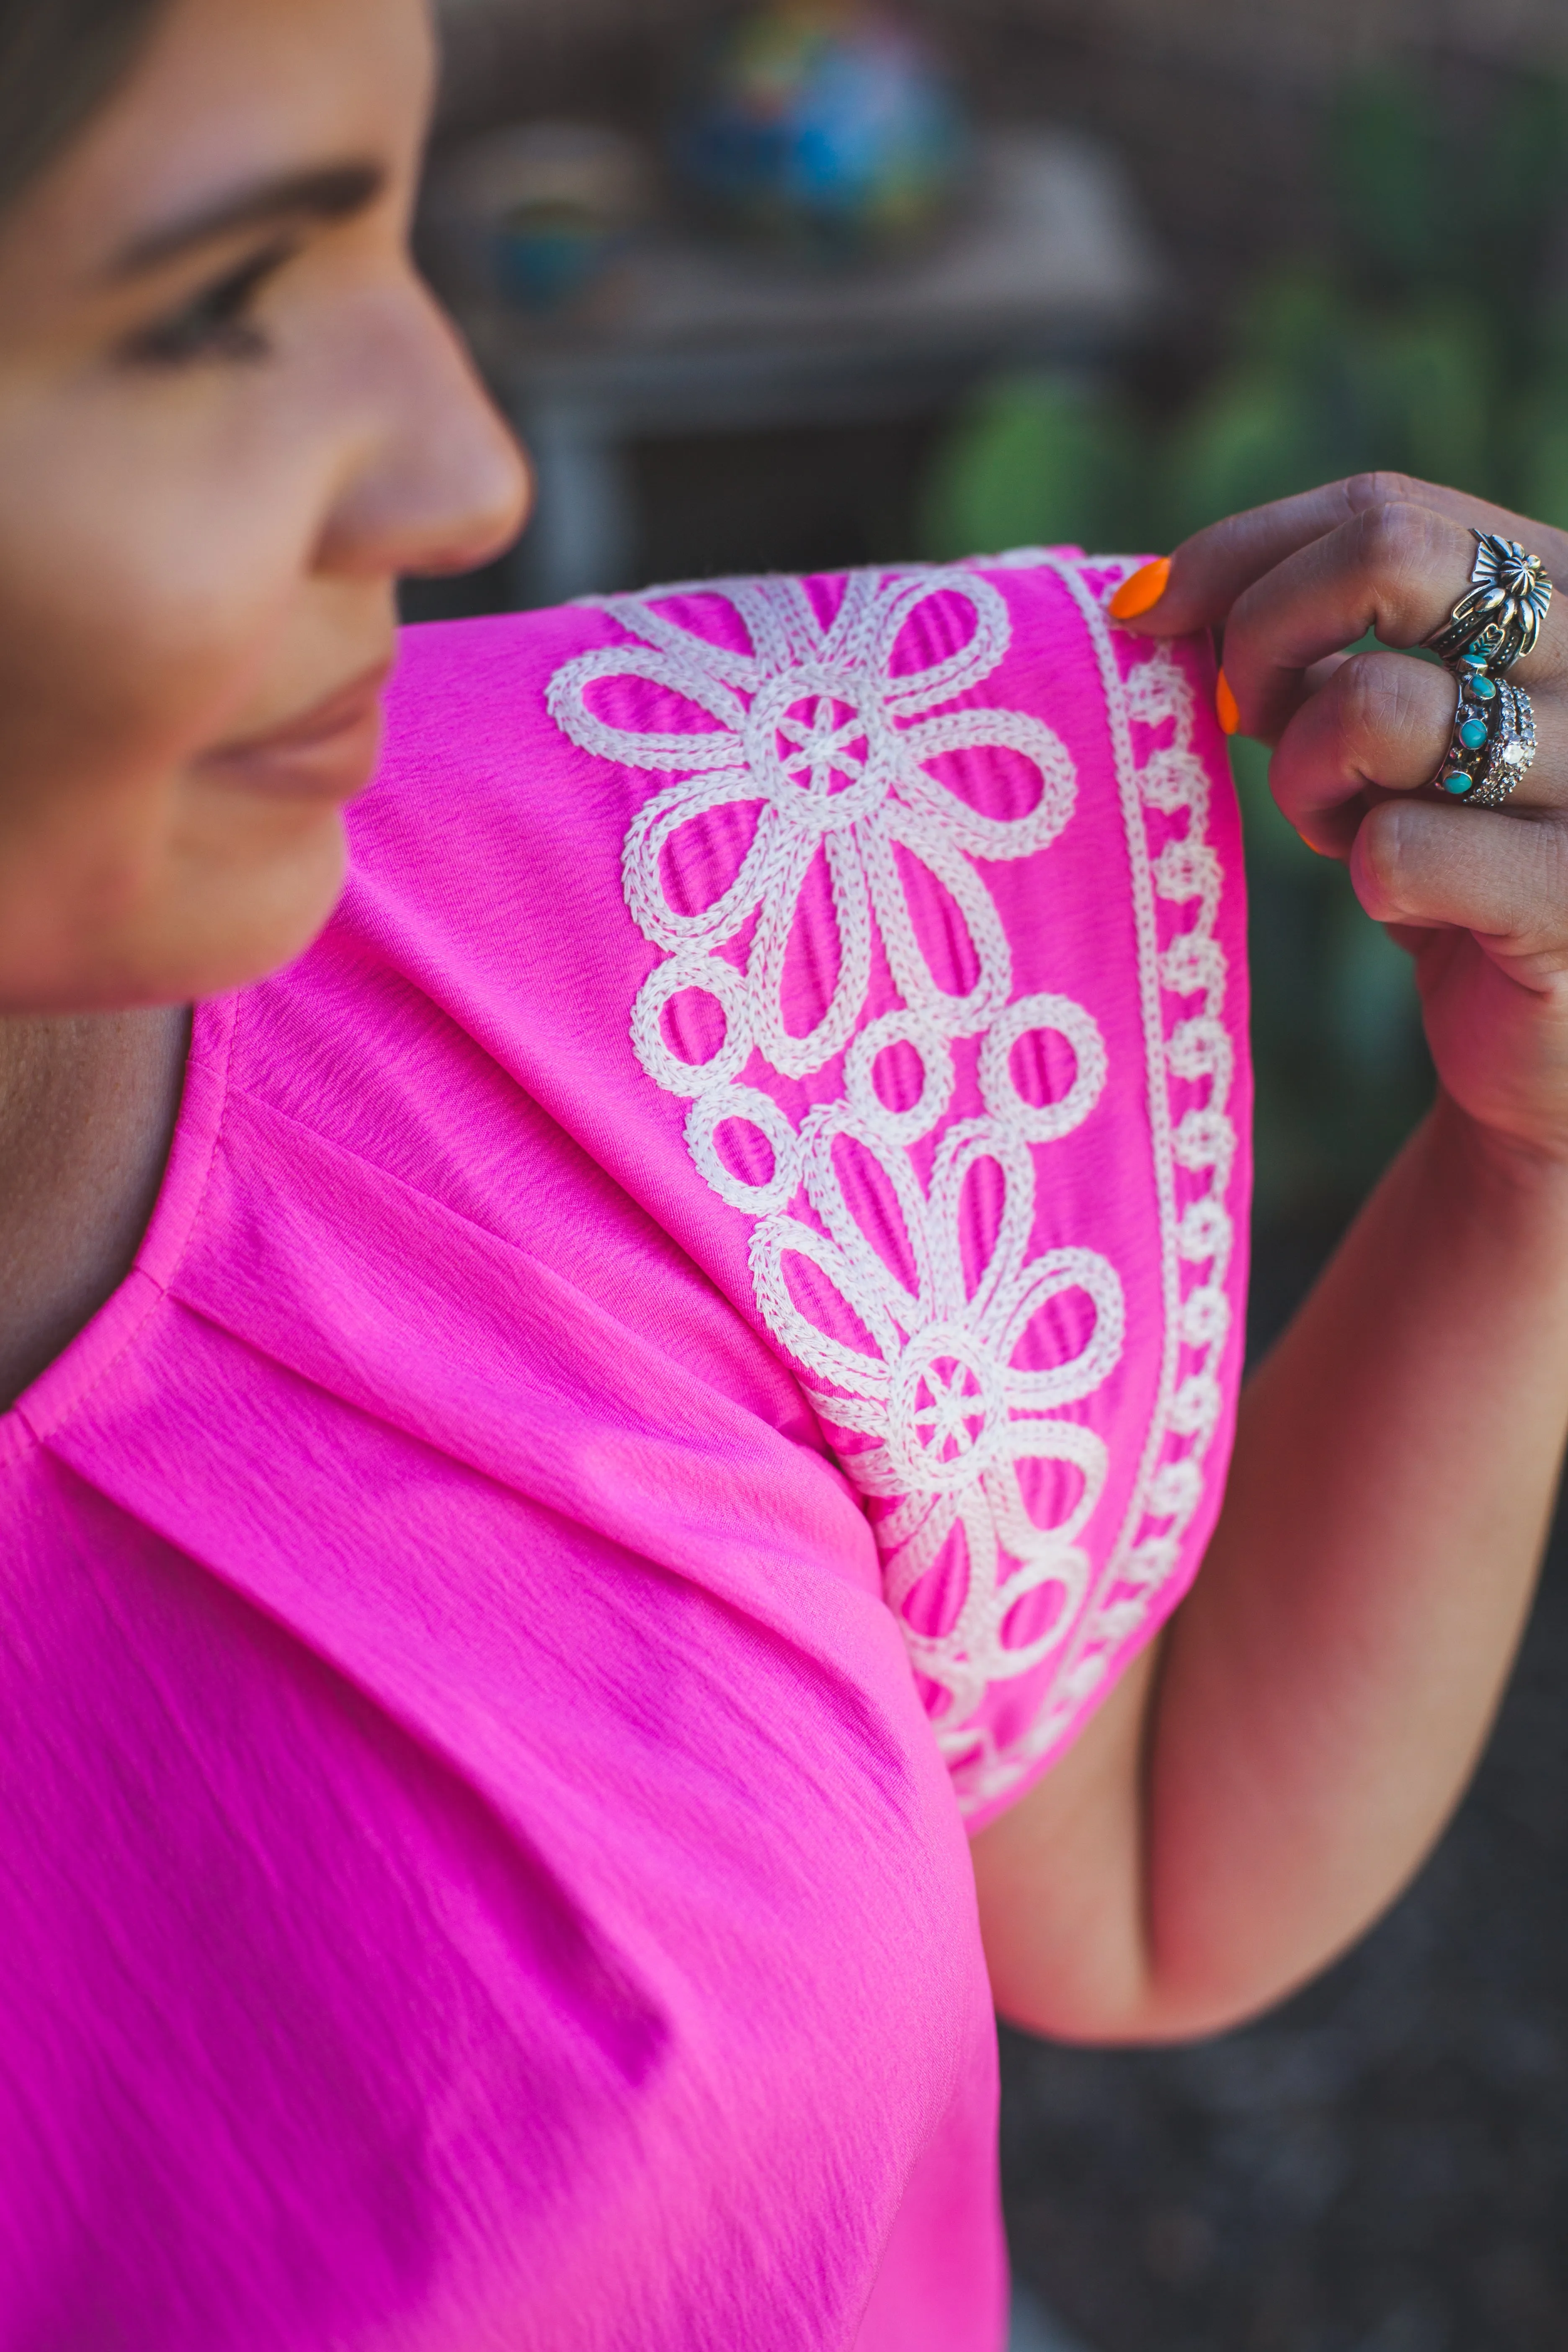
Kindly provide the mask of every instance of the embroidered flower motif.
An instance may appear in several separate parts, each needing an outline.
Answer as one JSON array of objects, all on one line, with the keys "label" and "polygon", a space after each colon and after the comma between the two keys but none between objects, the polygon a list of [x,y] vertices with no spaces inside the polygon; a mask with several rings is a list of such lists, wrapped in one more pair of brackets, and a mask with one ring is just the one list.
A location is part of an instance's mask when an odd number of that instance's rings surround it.
[{"label": "embroidered flower motif", "polygon": [[[917,1180],[907,1145],[940,1122],[952,1089],[947,1042],[896,1013],[872,1025],[856,1044],[847,1100],[809,1117],[803,1137],[803,1188],[818,1223],[778,1213],[758,1224],[751,1255],[755,1294],[772,1330],[801,1368],[823,1422],[867,1443],[846,1444],[839,1460],[864,1495],[893,1507],[876,1520],[888,1601],[899,1612],[914,1665],[948,1695],[936,1736],[952,1757],[975,1744],[968,1724],[992,1685],[1033,1671],[1060,1646],[1076,1622],[1091,1570],[1078,1539],[1101,1496],[1109,1462],[1103,1441],[1080,1423],[1047,1416],[1097,1391],[1121,1358],[1126,1320],[1121,1283],[1103,1255],[1074,1246],[1027,1257],[1037,1201],[1032,1144],[1060,1139],[1089,1117],[1108,1077],[1104,1045],[1091,1016],[1067,998],[1043,996],[1015,1003],[989,1033],[980,1060],[986,1116],[955,1124],[940,1139],[928,1191]],[[1013,1049],[1026,1034],[1048,1028],[1067,1039],[1078,1063],[1073,1085],[1061,1099],[1037,1107],[1020,1097],[1010,1073]],[[964,1194],[982,1161],[992,1162],[1001,1186],[1000,1217],[987,1262],[966,1276]],[[928,1072],[921,1102],[905,1114],[887,1114],[873,1090],[873,1065],[891,1045],[914,1044]],[[1032,1513],[1019,1474],[1030,1461],[1061,1465],[1077,1496],[1043,1524]],[[1066,1358],[1039,1327],[1071,1293],[1088,1301],[1089,1326]],[[939,1564],[958,1597],[937,1631],[910,1603]],[[1035,1594],[1046,1627],[1032,1639],[1009,1643],[1004,1630],[1021,1602]],[[851,1192],[841,1161],[844,1144],[864,1154],[876,1181]],[[791,1264],[813,1276],[807,1306],[791,1280]],[[1021,1365],[1019,1356],[1041,1352],[1058,1360]]]},{"label": "embroidered flower motif", "polygon": [[[809,1076],[844,1049],[865,1017],[878,940],[900,994],[950,1036],[976,1032],[1005,1004],[1011,990],[1011,955],[994,905],[973,861],[1028,856],[1058,834],[1073,808],[1075,772],[1063,745],[1041,721],[1018,710],[942,708],[983,684],[1005,656],[1011,640],[1007,604],[993,584],[973,574],[853,575],[836,613],[824,618],[802,583],[770,579],[605,603],[638,642],[600,649],[570,663],[552,683],[550,708],[558,724],[582,749],[677,778],[639,813],[625,845],[626,900],[646,936],[680,964],[684,984],[721,992],[726,1020],[725,1063],[742,1068],[754,1048],[785,1077]],[[1025,815],[986,816],[935,772],[936,761],[968,750],[1011,751],[1034,767],[1039,789]],[[790,952],[808,904],[830,905],[837,934],[835,977],[818,1018],[803,1033],[785,1019]],[[958,909],[973,951],[970,986],[931,968],[901,867],[923,866]],[[973,631],[955,653],[915,671],[899,667],[900,649],[920,608],[939,596],[969,604]],[[663,732],[618,723],[595,708],[595,688],[630,681],[649,685],[690,709],[692,728]],[[708,1085],[655,1037],[675,980],[661,970],[637,1015],[637,1049],[659,1083],[695,1097]],[[744,627],[750,649],[738,650],[685,625],[666,608],[683,593],[721,598]],[[667,860],[679,836],[689,845],[720,880],[697,905],[671,896]],[[697,978],[699,962],[742,968],[723,953],[754,920],[739,993],[728,979]],[[726,879],[725,845],[745,838],[751,835]]]},{"label": "embroidered flower motif", "polygon": [[[1204,761],[1194,747],[1194,707],[1191,685],[1168,646],[1155,646],[1122,677],[1097,598],[1073,567],[1062,566],[1099,649],[1123,795],[1149,892],[1135,886],[1141,963],[1161,1049],[1150,1075],[1168,1315],[1160,1391],[1125,1524],[1058,1654],[1034,1720],[1010,1742],[997,1741],[987,1724],[954,1769],[962,1805],[972,1811],[1002,1796],[1063,1740],[1188,1559],[1188,1531],[1208,1491],[1206,1458],[1224,1415],[1221,1368],[1234,1320],[1226,1284],[1237,1236],[1226,1202],[1238,1143],[1229,1108],[1236,1052],[1223,1019],[1228,976],[1225,951],[1215,934],[1223,872],[1207,838],[1211,787]],[[1159,908],[1195,906],[1195,917],[1159,947]],[[1173,1089],[1205,1088],[1205,1101],[1174,1115]],[[1133,726],[1161,740],[1135,748]],[[1164,836],[1156,853],[1148,835],[1158,824]]]},{"label": "embroidered flower motif", "polygon": [[[1081,1414],[1121,1359],[1126,1306],[1110,1260],[1070,1242],[1031,1257],[1038,1154],[1089,1118],[1109,1078],[1105,1044],[1087,1009],[1058,994],[1013,1002],[1009,945],[978,862],[1024,858],[1053,841],[1073,811],[1076,774],[1061,742],[1026,712],[952,705],[991,677],[1011,643],[1007,604],[992,581],[964,570],[853,576],[831,615],[803,583],[775,580],[660,590],[605,604],[631,640],[579,656],[552,682],[552,715],[583,750],[672,779],[633,819],[623,850],[626,906],[661,955],[632,1008],[631,1039],[650,1078],[689,1106],[685,1136],[694,1166],[717,1195],[755,1219],[750,1265],[760,1313],[796,1365],[874,1521],[888,1592],[917,1668],[942,1695],[934,1725],[966,1811],[1003,1795],[1061,1742],[1189,1557],[1188,1529],[1206,1494],[1205,1456],[1224,1413],[1220,1360],[1228,1342],[1233,1047],[1224,1022],[1226,961],[1215,931],[1223,873],[1207,839],[1208,789],[1189,681],[1168,648],[1142,649],[1125,677],[1083,566],[1027,551],[1007,562],[1049,562],[1083,612],[1104,685],[1127,838],[1147,1065],[1135,1080],[1148,1107],[1166,1318],[1160,1390],[1146,1426],[1121,1435],[1140,1455],[1120,1529],[1089,1530],[1110,1472],[1107,1443]],[[1036,780],[1026,814],[986,816],[940,772],[946,755],[972,751],[1021,756]],[[1029,1031],[1057,1032],[1076,1064],[1067,1094],[1037,1105],[1014,1083],[1014,1050]],[[914,615],[940,596],[967,607],[973,625],[956,651],[917,670],[901,667]],[[943,971],[932,964],[916,910],[936,888],[969,938]],[[770,1080],[814,1077],[842,1054],[837,1098],[793,1118]],[[808,1028],[788,1027],[789,977],[800,950],[832,982],[807,1005]],[[960,1037],[984,1113],[951,1124]],[[987,1694],[1041,1668],[1040,1685],[1012,1714],[986,1706]],[[905,1065],[896,1109],[879,1088],[878,1063],[892,1051]],[[951,638],[955,614],[926,614],[926,635]],[[991,1187],[984,1218],[965,1196],[974,1182]]]}]

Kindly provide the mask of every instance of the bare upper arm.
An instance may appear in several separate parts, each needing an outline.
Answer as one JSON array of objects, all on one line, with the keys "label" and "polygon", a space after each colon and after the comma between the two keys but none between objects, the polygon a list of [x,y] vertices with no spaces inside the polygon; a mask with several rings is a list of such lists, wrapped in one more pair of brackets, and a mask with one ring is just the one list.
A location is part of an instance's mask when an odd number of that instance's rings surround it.
[{"label": "bare upper arm", "polygon": [[1144,1736],[1163,1646],[1156,1642],[1136,1660],[1075,1742],[1030,1791],[972,1842],[981,1922],[996,2006],[1015,2024],[1066,2039],[1135,2039],[1147,1990],[1142,1764]]}]

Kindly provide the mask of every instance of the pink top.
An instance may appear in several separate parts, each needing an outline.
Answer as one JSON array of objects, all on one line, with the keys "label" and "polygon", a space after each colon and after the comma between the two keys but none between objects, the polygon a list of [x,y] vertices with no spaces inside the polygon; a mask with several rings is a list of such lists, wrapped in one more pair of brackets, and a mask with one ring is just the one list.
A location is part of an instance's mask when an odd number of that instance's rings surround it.
[{"label": "pink top", "polygon": [[994,2042],[963,1835],[1043,1769],[1190,1581],[1222,1487],[1240,1349],[1247,1110],[1242,884],[1205,649],[1153,649],[1107,631],[1100,603],[1121,569],[1030,555],[982,570],[731,584],[411,635],[383,775],[354,814],[354,878],[329,933],[293,971],[200,1012],[174,1156],[134,1273],[0,1429],[0,2347],[374,2352],[996,2352],[1005,2294],[994,2178]]}]

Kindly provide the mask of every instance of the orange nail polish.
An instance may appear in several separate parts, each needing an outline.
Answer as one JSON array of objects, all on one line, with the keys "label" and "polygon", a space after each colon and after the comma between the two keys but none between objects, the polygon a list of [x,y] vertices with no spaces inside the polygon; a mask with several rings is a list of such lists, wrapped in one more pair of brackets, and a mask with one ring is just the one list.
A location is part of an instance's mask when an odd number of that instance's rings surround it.
[{"label": "orange nail polish", "polygon": [[1222,667],[1219,672],[1215,690],[1215,709],[1221,728],[1227,736],[1233,736],[1239,731],[1241,721],[1239,709],[1232,688]]},{"label": "orange nail polish", "polygon": [[1119,587],[1108,603],[1110,614],[1117,621],[1139,617],[1152,609],[1164,594],[1172,570],[1171,559],[1163,557],[1145,564]]}]

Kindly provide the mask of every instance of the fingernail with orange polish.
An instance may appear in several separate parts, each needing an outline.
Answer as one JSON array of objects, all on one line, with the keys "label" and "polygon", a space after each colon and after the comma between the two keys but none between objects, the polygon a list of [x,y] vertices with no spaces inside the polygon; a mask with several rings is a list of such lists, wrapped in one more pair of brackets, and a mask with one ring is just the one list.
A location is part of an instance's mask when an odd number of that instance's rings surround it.
[{"label": "fingernail with orange polish", "polygon": [[1152,609],[1164,594],[1172,570],[1171,559],[1163,557],[1147,563],[1127,579],[1117,590],[1109,602],[1109,613],[1117,621],[1139,617]]},{"label": "fingernail with orange polish", "polygon": [[1239,731],[1241,721],[1239,709],[1233,691],[1222,667],[1218,674],[1215,693],[1215,709],[1221,728],[1227,736],[1233,736]]}]

